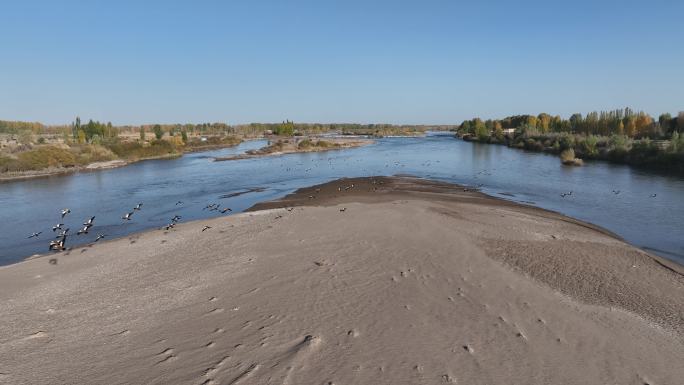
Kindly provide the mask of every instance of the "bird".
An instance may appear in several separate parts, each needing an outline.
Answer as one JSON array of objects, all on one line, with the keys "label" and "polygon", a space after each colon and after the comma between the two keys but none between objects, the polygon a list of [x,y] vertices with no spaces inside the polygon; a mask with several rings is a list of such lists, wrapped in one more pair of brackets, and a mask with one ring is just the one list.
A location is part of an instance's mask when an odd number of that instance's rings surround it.
[{"label": "bird", "polygon": [[64,225],[63,223],[59,223],[57,224],[56,225],[52,227],[52,231],[54,232],[59,229],[60,231]]},{"label": "bird", "polygon": [[122,218],[122,219],[127,220],[131,220],[131,216],[135,213],[133,212],[128,212],[130,213],[126,213]]},{"label": "bird", "polygon": [[167,231],[170,230],[170,229],[175,227],[176,223],[177,222],[173,222],[169,224],[162,228]]},{"label": "bird", "polygon": [[345,212],[346,211],[346,207],[344,207],[339,210],[341,212]]},{"label": "bird", "polygon": [[99,240],[104,238],[105,237],[107,236],[103,234],[98,234],[95,240],[95,242],[99,241]]},{"label": "bird", "polygon": [[177,201],[175,205],[181,205],[184,203],[181,201]]},{"label": "bird", "polygon": [[219,211],[224,214],[229,211],[233,212],[232,211],[232,209],[228,208],[224,208],[221,210]]},{"label": "bird", "polygon": [[207,226],[205,225],[201,231],[203,232],[207,230],[212,228],[211,226]]},{"label": "bird", "polygon": [[656,194],[655,193],[650,196],[653,198],[654,198],[658,195]]},{"label": "bird", "polygon": [[132,209],[135,211],[140,211],[143,204],[144,203],[139,203]]},{"label": "bird", "polygon": [[174,223],[178,222],[181,218],[181,216],[177,215],[176,215],[170,220]]},{"label": "bird", "polygon": [[563,198],[569,194],[566,193],[562,193],[559,195]]},{"label": "bird", "polygon": [[58,238],[67,236],[67,234],[69,230],[69,228],[65,228],[67,229],[63,229],[55,238],[56,239]]},{"label": "bird", "polygon": [[83,225],[89,227],[93,226],[93,221],[94,223],[95,216],[92,216],[91,218],[86,221]]},{"label": "bird", "polygon": [[211,209],[210,207],[209,211],[217,211],[219,208],[220,204],[215,204]]},{"label": "bird", "polygon": [[65,250],[66,236],[66,234],[63,238],[58,241],[51,241],[49,245],[49,250],[60,251]]},{"label": "bird", "polygon": [[89,234],[88,233],[90,226],[84,226],[83,229],[79,230],[77,233],[77,235],[85,234]]},{"label": "bird", "polygon": [[40,234],[42,234],[42,230],[41,232],[35,232],[33,233],[29,236],[28,237],[29,239],[35,237],[39,237]]},{"label": "bird", "polygon": [[213,203],[212,203],[210,204],[209,204],[203,208],[203,210],[207,209],[211,209],[210,210],[214,208],[217,205]]},{"label": "bird", "polygon": [[67,208],[61,210],[61,217],[63,218],[68,214],[72,211],[71,210]]},{"label": "bird", "polygon": [[612,192],[616,195],[620,194],[621,191],[619,190],[612,190]]}]

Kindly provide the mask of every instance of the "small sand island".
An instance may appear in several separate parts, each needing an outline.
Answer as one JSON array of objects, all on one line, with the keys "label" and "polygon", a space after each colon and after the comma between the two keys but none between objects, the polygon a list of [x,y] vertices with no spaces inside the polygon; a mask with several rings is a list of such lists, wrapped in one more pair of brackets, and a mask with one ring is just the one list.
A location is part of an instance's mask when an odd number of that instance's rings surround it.
[{"label": "small sand island", "polygon": [[629,245],[602,229],[552,212],[492,198],[458,186],[407,177],[341,179],[304,189],[277,201],[258,204],[248,212],[210,220],[184,223],[169,231],[157,230],[0,267],[0,382],[10,384],[623,384],[680,384],[684,374],[684,282],[682,268]]},{"label": "small sand island", "polygon": [[373,143],[371,139],[351,138],[332,138],[326,137],[324,138],[312,136],[310,137],[301,137],[271,138],[267,146],[254,150],[250,150],[242,154],[225,157],[218,157],[213,159],[216,161],[223,161],[234,160],[281,155],[290,153],[318,152],[364,146]]}]

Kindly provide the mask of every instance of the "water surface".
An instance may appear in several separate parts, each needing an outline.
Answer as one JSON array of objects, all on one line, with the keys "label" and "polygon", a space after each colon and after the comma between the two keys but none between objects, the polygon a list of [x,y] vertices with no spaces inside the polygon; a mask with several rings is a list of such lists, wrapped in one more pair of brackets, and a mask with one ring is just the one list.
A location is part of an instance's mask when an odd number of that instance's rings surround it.
[{"label": "water surface", "polygon": [[[231,155],[264,145],[266,141],[248,141],[234,148],[187,154],[177,159],[145,161],[116,169],[4,183],[0,187],[0,264],[9,264],[36,253],[44,253],[52,236],[51,226],[60,222],[60,209],[67,207],[73,211],[63,220],[73,234],[89,216],[96,215],[95,225],[90,234],[70,237],[70,245],[92,242],[99,233],[113,238],[166,225],[175,214],[181,215],[184,221],[218,216],[223,214],[202,209],[209,203],[219,203],[238,212],[260,201],[280,197],[299,188],[343,177],[408,174],[461,184],[481,187],[487,194],[549,209],[596,224],[616,233],[635,245],[684,264],[684,178],[658,175],[625,166],[601,162],[589,162],[583,167],[562,167],[556,157],[545,154],[530,153],[499,146],[464,142],[449,135],[434,134],[424,138],[385,138],[365,147],[316,153],[308,153],[220,162],[213,162],[212,157]],[[120,218],[141,201],[144,209],[134,214],[132,222]],[[259,188],[263,190],[230,197],[228,195]],[[43,231],[39,238],[26,239],[29,234]],[[572,190],[572,195],[560,196]]]}]

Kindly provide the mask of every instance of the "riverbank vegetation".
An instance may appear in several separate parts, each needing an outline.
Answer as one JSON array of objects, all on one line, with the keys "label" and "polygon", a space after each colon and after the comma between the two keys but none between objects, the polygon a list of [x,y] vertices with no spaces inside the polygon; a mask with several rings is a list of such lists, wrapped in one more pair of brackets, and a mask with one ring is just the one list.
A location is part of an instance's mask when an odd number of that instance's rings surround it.
[{"label": "riverbank vegetation", "polygon": [[567,119],[543,113],[538,115],[518,115],[495,120],[483,120],[479,118],[464,121],[456,131],[465,140],[496,144],[501,144],[520,149],[558,154],[570,148],[579,159],[594,159],[654,168],[664,171],[684,173],[684,112],[680,112],[675,118],[669,114],[661,114],[657,120],[643,112],[635,112],[628,108],[622,110],[592,112],[584,116],[575,113]]},{"label": "riverbank vegetation", "polygon": [[203,125],[192,125],[192,129],[189,133],[183,126],[175,125],[169,128],[158,125],[132,127],[128,126],[116,127],[109,123],[103,123],[91,120],[83,124],[78,116],[70,125],[48,126],[38,123],[0,121],[0,176],[4,179],[65,172],[79,169],[98,162],[120,161],[118,165],[145,159],[172,157],[178,156],[185,152],[233,146],[241,142],[241,137],[229,134],[218,127],[207,124]]}]

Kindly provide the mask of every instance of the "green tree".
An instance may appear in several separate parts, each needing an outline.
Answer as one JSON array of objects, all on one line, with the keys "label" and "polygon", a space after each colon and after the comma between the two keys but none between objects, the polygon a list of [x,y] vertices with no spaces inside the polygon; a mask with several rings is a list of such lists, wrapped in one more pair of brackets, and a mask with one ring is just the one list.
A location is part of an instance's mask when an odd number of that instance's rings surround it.
[{"label": "green tree", "polygon": [[140,127],[139,133],[140,139],[141,141],[145,141],[145,132],[144,127]]},{"label": "green tree", "polygon": [[184,130],[182,130],[181,133],[181,137],[183,142],[187,144],[188,140],[187,132]]},{"label": "green tree", "polygon": [[163,139],[162,138],[164,133],[160,125],[159,124],[155,124],[153,128],[153,131],[157,140]]}]

